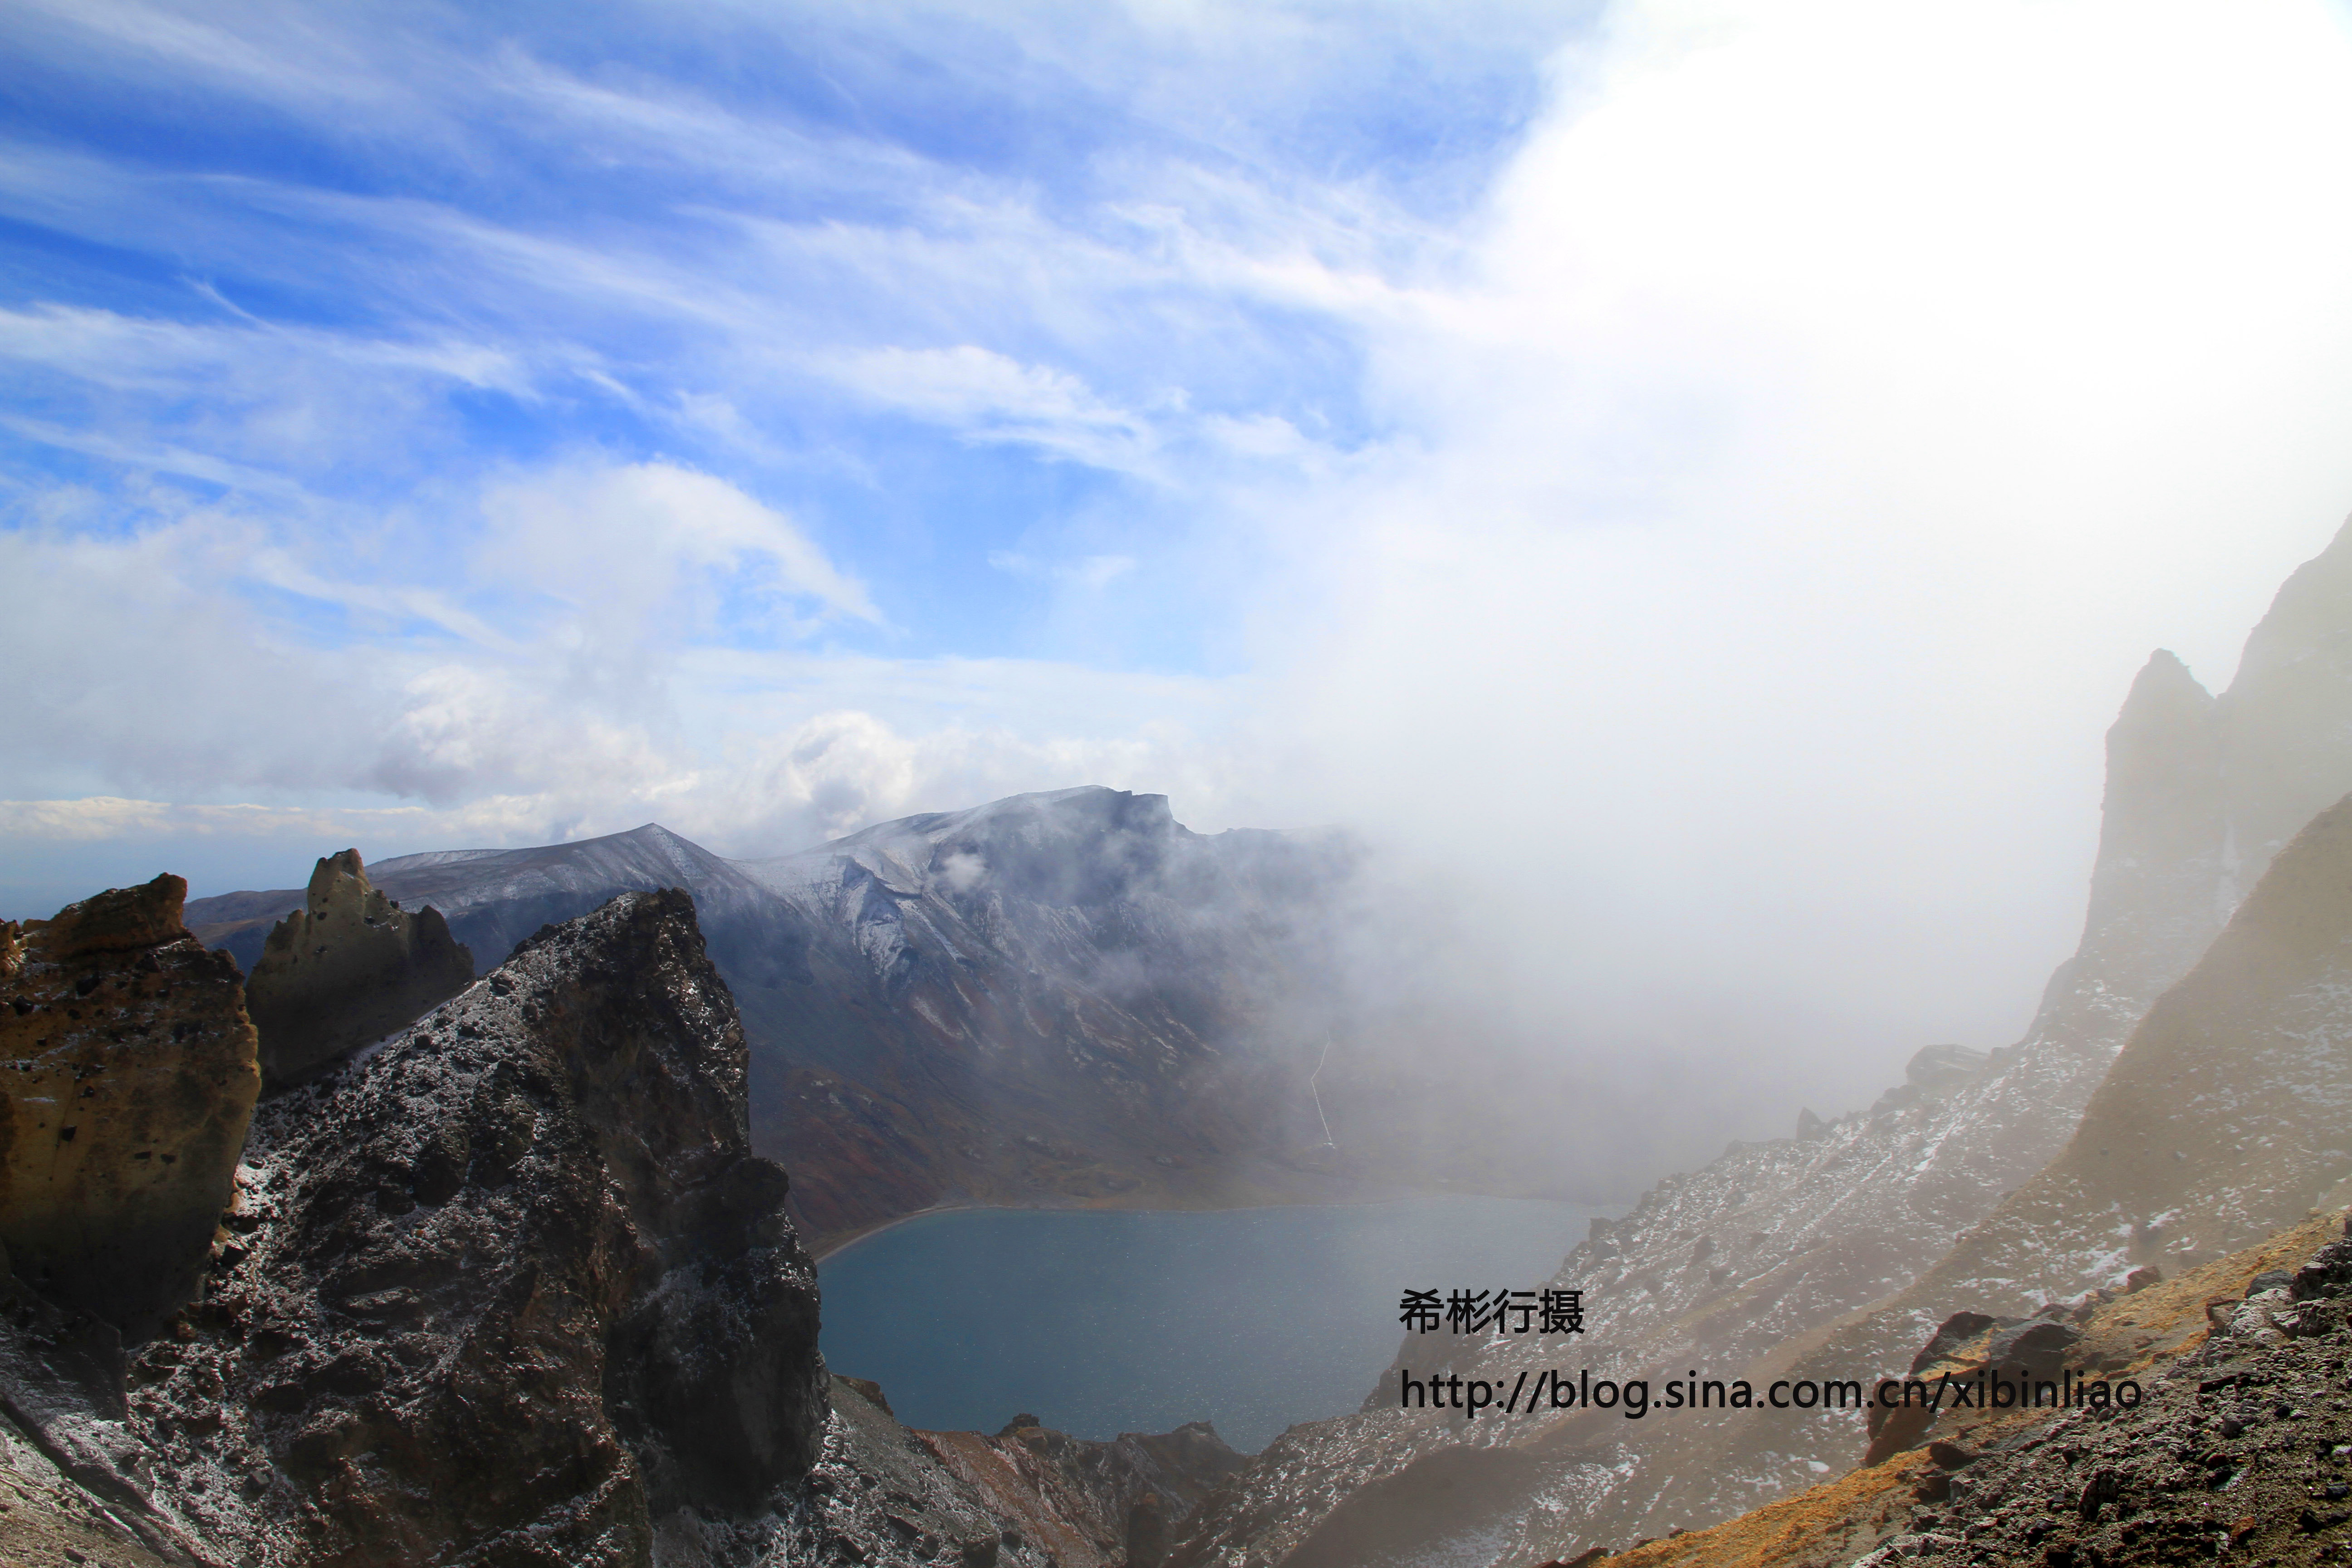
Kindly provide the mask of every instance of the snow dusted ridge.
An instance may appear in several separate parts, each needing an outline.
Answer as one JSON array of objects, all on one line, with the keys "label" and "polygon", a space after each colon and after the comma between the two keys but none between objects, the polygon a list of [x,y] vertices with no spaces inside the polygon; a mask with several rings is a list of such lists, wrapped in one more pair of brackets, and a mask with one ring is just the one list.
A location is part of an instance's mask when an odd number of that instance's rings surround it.
[{"label": "snow dusted ridge", "polygon": [[[2155,1150],[2178,1196],[2128,1203],[2077,1175],[2022,1222],[1978,1226],[2064,1149],[2140,1020],[2215,942],[2242,897],[2302,823],[2352,791],[2352,523],[2318,557],[2295,572],[2249,639],[2239,680],[2217,701],[2169,652],[2150,658],[2110,731],[2102,837],[2081,948],[2054,973],[2026,1037],[1982,1057],[1931,1047],[1870,1110],[1827,1124],[1804,1112],[1794,1139],[1732,1148],[1701,1171],[1660,1182],[1621,1223],[1597,1222],[1549,1284],[1585,1291],[1589,1332],[1568,1351],[1538,1337],[1409,1335],[1399,1365],[1503,1381],[1564,1360],[1601,1376],[1753,1375],[1874,1376],[1902,1370],[1941,1318],[1960,1308],[2009,1312],[2116,1279],[2140,1262],[2173,1269],[2213,1258],[2296,1215],[2352,1172],[2352,1140],[2336,1132],[2352,1099],[2352,977],[2323,961],[2244,977],[2243,1012],[2209,1019],[2200,1048],[2227,1058],[2199,1099],[2168,1100],[2167,1115],[2216,1127],[2210,1159]],[[1360,1529],[1370,1500],[1412,1525],[1389,1537],[1390,1562],[1528,1563],[1724,1520],[1852,1465],[1864,1446],[1860,1420],[1630,1422],[1574,1413],[1475,1422],[1397,1410],[1394,1367],[1356,1415],[1293,1429],[1201,1518],[1171,1565],[1313,1563]],[[2303,917],[2352,942],[2352,913],[2312,896]],[[1444,1499],[1478,1497],[1475,1521]],[[1486,1546],[1496,1513],[1515,1521]]]},{"label": "snow dusted ridge", "polygon": [[[367,869],[372,886],[412,910],[430,904],[443,912],[457,940],[473,949],[478,966],[487,972],[540,927],[587,913],[621,891],[651,891],[681,885],[696,895],[698,912],[721,912],[740,919],[768,900],[764,890],[731,863],[654,824],[625,833],[566,844],[519,849],[433,851],[373,862]],[[304,900],[300,889],[235,893],[191,901],[190,924],[211,945],[225,947],[250,971],[268,925]]]},{"label": "snow dusted ridge", "polygon": [[[1313,1104],[1304,1087],[1319,1036],[1287,1014],[1329,981],[1321,941],[1331,895],[1351,874],[1353,849],[1337,836],[1188,832],[1161,796],[1082,787],[887,823],[802,854],[756,862],[729,861],[656,825],[597,839],[521,850],[436,852],[386,860],[371,868],[375,886],[411,909],[432,904],[487,968],[543,925],[584,914],[620,892],[683,887],[692,895],[708,948],[738,1000],[754,1056],[751,1122],[761,1151],[791,1162],[794,1211],[816,1245],[940,1204],[1213,1204],[1338,1196],[1349,1179],[1311,1158]],[[262,931],[302,897],[292,890],[199,900],[188,911],[197,934],[250,962]]]}]

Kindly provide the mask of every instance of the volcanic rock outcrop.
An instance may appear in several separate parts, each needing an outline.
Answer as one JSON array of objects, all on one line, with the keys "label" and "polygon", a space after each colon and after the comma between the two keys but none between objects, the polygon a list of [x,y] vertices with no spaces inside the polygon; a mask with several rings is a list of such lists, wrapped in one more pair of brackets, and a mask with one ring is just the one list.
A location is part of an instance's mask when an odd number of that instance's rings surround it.
[{"label": "volcanic rock outcrop", "polygon": [[2344,795],[2352,767],[2352,730],[2342,719],[2352,701],[2352,624],[2347,624],[2342,606],[2352,598],[2352,521],[2324,552],[2292,574],[2248,641],[2237,677],[2214,708],[2231,854],[2240,868],[2240,888],[2250,887],[2271,858],[2316,814]]},{"label": "volcanic rock outcrop", "polygon": [[[1704,1170],[1663,1180],[1620,1222],[1597,1224],[1546,1286],[1582,1292],[1587,1329],[1573,1355],[1597,1377],[1663,1376],[1664,1367],[1745,1367],[1905,1287],[1948,1250],[1954,1238],[2063,1146],[2084,1102],[2140,1014],[2211,940],[2225,887],[2211,704],[2171,655],[2158,652],[2140,674],[2108,739],[2111,771],[2084,943],[2053,978],[2032,1029],[2021,1044],[1989,1054],[1930,1046],[1867,1113],[1830,1121],[1801,1115],[1795,1139],[1736,1145]],[[1398,1376],[1433,1372],[1513,1383],[1559,1360],[1559,1341],[1435,1334],[1410,1339],[1360,1414],[1292,1429],[1198,1516],[1173,1560],[1178,1568],[1280,1558],[1324,1532],[1343,1534],[1382,1498],[1412,1498],[1425,1521],[1447,1518],[1439,1498],[1478,1495],[1500,1561],[1572,1557],[1591,1545],[1726,1517],[1812,1479],[1815,1466],[1846,1462],[1850,1435],[1784,1424],[1738,1460],[1664,1450],[1661,1422],[1585,1430],[1582,1421],[1549,1412],[1505,1425],[1398,1409]],[[1898,1334],[1906,1358],[1926,1333]]]},{"label": "volcanic rock outcrop", "polygon": [[291,911],[271,930],[247,981],[247,1009],[258,1032],[263,1069],[272,1082],[289,1082],[328,1060],[389,1034],[469,984],[476,970],[471,951],[455,942],[440,911],[429,906],[410,914],[371,885],[357,850],[350,848],[318,861],[307,890],[304,908]]},{"label": "volcanic rock outcrop", "polygon": [[[1839,1369],[1891,1366],[1898,1349],[1959,1310],[2015,1317],[2123,1283],[2137,1269],[2178,1273],[2278,1229],[2317,1205],[2334,1206],[2352,1195],[2352,799],[2322,811],[2275,858],[2200,961],[2148,1010],[2089,1102],[2071,1140],[2047,1166],[1961,1237],[1941,1260],[1886,1302],[1832,1327],[1790,1359],[1790,1375],[1821,1377]],[[1796,1421],[1776,1415],[1720,1434],[1706,1453],[1680,1452],[1676,1468],[1739,1468],[1790,1444]]]},{"label": "volcanic rock outcrop", "polygon": [[533,938],[499,971],[343,1072],[270,1099],[257,1116],[247,1184],[205,1303],[133,1363],[132,1415],[182,1479],[174,1491],[193,1532],[244,1558],[344,1563],[652,1562],[731,1562],[814,1458],[825,1420],[814,1273],[782,1210],[785,1173],[751,1152],[743,1110],[745,1045],[726,990],[707,959],[685,894],[627,895],[595,914]]},{"label": "volcanic rock outcrop", "polygon": [[1163,1436],[1124,1435],[1113,1441],[1085,1441],[1043,1426],[1034,1416],[1018,1415],[993,1436],[972,1432],[919,1432],[921,1445],[997,1519],[1042,1550],[1060,1568],[1161,1568],[1175,1531],[1213,1489],[1246,1463],[1204,1422],[1191,1423]]},{"label": "volcanic rock outcrop", "polygon": [[[684,888],[694,895],[707,946],[732,985],[752,979],[767,984],[808,977],[800,956],[809,939],[788,911],[737,866],[654,824],[625,833],[531,848],[426,852],[382,860],[366,869],[370,885],[410,909],[436,908],[479,965],[494,966],[541,928],[590,913],[621,892]],[[258,961],[270,930],[299,889],[222,894],[192,902],[189,923],[204,940],[232,953],[249,972]]]},{"label": "volcanic rock outcrop", "polygon": [[792,1050],[755,1088],[755,1111],[793,1152],[799,1212],[816,1234],[838,1235],[940,1202],[1178,1205],[1329,1197],[1342,1184],[1286,1156],[1308,1143],[1310,1047],[1282,1013],[1320,977],[1321,896],[1345,873],[1343,847],[1268,833],[1192,834],[1175,821],[1166,797],[1086,787],[880,825],[807,853],[742,868],[802,914],[814,983],[743,991],[747,1022]]},{"label": "volcanic rock outcrop", "polygon": [[823,1458],[809,1479],[806,1509],[788,1562],[995,1564],[1020,1568],[1160,1568],[1169,1532],[1243,1462],[1203,1422],[1153,1437],[1129,1433],[1113,1441],[1076,1439],[1021,1415],[997,1434],[908,1430],[896,1423],[879,1389],[858,1379],[835,1378],[834,1413]]},{"label": "volcanic rock outcrop", "polygon": [[[2345,1353],[2352,1335],[2343,1292],[2352,1281],[2352,1247],[2331,1212],[2175,1280],[2087,1298],[2068,1314],[2081,1328],[2061,1389],[2034,1390],[2039,1404],[1945,1405],[1928,1440],[1721,1524],[1595,1556],[1612,1568],[1894,1568],[1906,1563],[2133,1568],[2217,1561],[2292,1565],[2341,1563],[2352,1528],[2352,1406],[2340,1394]],[[1969,1382],[1991,1352],[1982,1330],[1923,1362],[1924,1379]]]},{"label": "volcanic rock outcrop", "polygon": [[197,1292],[259,1086],[254,1030],[247,1021],[234,963],[200,945],[181,923],[184,881],[164,875],[142,887],[106,891],[45,920],[0,925],[0,1222],[5,1268],[58,1304],[89,1313],[134,1340]]}]

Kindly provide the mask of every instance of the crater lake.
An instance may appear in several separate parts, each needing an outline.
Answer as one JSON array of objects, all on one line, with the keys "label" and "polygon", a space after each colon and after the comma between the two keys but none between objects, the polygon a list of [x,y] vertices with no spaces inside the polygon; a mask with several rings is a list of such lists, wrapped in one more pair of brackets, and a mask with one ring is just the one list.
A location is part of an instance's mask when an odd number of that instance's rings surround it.
[{"label": "crater lake", "polygon": [[[1289,1425],[1357,1410],[1405,1338],[1399,1308],[1404,1290],[1540,1289],[1596,1216],[1615,1217],[1622,1207],[1473,1196],[1433,1196],[1372,1204],[1192,1211],[956,1210],[919,1215],[856,1241],[822,1260],[823,1351],[832,1371],[877,1381],[908,1426],[994,1432],[1020,1412],[1076,1436],[1103,1439],[1208,1419],[1233,1447],[1254,1452]],[[1557,1336],[1564,1354],[1580,1349],[1574,1336]]]}]

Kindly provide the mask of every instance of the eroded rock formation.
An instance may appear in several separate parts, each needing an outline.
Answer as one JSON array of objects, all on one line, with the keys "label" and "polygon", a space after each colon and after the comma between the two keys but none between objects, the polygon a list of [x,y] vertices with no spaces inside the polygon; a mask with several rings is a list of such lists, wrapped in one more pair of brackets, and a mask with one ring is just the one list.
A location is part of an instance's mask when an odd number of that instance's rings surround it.
[{"label": "eroded rock formation", "polygon": [[[2085,1298],[2069,1316],[2081,1328],[2066,1365],[2087,1396],[2062,1407],[1945,1408],[1902,1446],[1800,1493],[1717,1526],[1599,1555],[1610,1568],[1897,1568],[1897,1564],[2134,1568],[2233,1560],[2290,1568],[2342,1562],[2352,1524],[2352,1418],[2339,1396],[2352,1252],[2332,1211],[2170,1283]],[[1983,1331],[1922,1361],[1925,1378],[1970,1379],[1992,1350]],[[2089,1383],[2105,1383],[2112,1396],[2128,1380],[2137,1404],[2086,1394]]]},{"label": "eroded rock formation", "polygon": [[[1902,1289],[1948,1250],[1954,1237],[2058,1151],[2137,1018],[2217,932],[2227,891],[2210,701],[2170,655],[2159,652],[2139,675],[2108,738],[2110,769],[2101,845],[2082,948],[2053,977],[2027,1038],[1993,1053],[1929,1046],[1867,1113],[1828,1121],[1802,1111],[1794,1139],[1736,1145],[1706,1169],[1659,1182],[1624,1218],[1576,1246],[1549,1286],[1583,1291],[1589,1333],[1574,1351],[1595,1376],[1647,1376],[1666,1366],[1743,1367]],[[1843,1459],[1847,1436],[1788,1423],[1749,1422],[1756,1439],[1733,1455],[1683,1452],[1664,1423],[1618,1424],[1578,1441],[1578,1420],[1549,1413],[1504,1426],[1398,1410],[1394,1366],[1356,1415],[1292,1429],[1196,1519],[1173,1559],[1179,1568],[1273,1559],[1390,1517],[1401,1498],[1423,1498],[1431,1521],[1448,1516],[1430,1498],[1476,1495],[1486,1518],[1445,1527],[1490,1531],[1529,1562],[1726,1516]],[[1411,1369],[1513,1382],[1559,1359],[1557,1342],[1434,1335],[1406,1344],[1399,1360]],[[1906,1324],[1893,1333],[1906,1357],[1921,1337]]]},{"label": "eroded rock formation", "polygon": [[263,1069],[273,1082],[291,1081],[334,1058],[387,1035],[465,987],[474,977],[473,954],[455,942],[442,915],[434,908],[404,911],[371,885],[357,850],[348,849],[319,860],[307,889],[305,909],[291,911],[271,930],[247,983],[247,1005],[259,1035]]},{"label": "eroded rock formation", "polygon": [[2352,521],[2347,521],[2325,552],[2293,573],[2248,640],[2237,676],[2216,707],[2221,768],[2227,789],[2231,857],[2239,868],[2239,888],[2250,888],[2268,862],[2313,816],[2344,795],[2352,767],[2352,730],[2342,718],[2352,700],[2352,626],[2342,608],[2352,596]]},{"label": "eroded rock formation", "polygon": [[1018,1415],[993,1436],[973,1432],[919,1432],[919,1442],[1001,1522],[1062,1568],[1161,1568],[1176,1531],[1213,1489],[1246,1463],[1203,1421],[1160,1436],[1124,1435],[1114,1441],[1086,1441],[1043,1426],[1034,1415]]},{"label": "eroded rock formation", "polygon": [[1978,1226],[1909,1294],[1926,1302],[1968,1294],[1990,1310],[2014,1311],[2111,1282],[2126,1268],[2232,1250],[2294,1220],[2314,1204],[2335,1205],[2352,1164],[2352,797],[2320,814],[2282,851],[2202,960],[2150,1009],[2092,1100],[2073,1139],[2050,1164]]},{"label": "eroded rock formation", "polygon": [[0,1070],[7,1094],[0,1106],[0,1242],[16,1276],[59,1304],[86,1311],[135,1340],[197,1291],[259,1086],[254,1030],[247,1022],[235,963],[194,942],[180,921],[186,884],[169,875],[72,904],[50,920],[0,923]]}]

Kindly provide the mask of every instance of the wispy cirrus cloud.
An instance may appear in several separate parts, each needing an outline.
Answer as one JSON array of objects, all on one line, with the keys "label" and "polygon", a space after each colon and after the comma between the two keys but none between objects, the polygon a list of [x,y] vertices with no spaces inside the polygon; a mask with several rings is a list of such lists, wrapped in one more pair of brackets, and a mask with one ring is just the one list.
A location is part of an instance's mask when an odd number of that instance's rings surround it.
[{"label": "wispy cirrus cloud", "polygon": [[1032,364],[969,343],[944,349],[878,348],[833,354],[817,361],[821,372],[877,405],[940,426],[969,441],[1020,444],[1053,456],[1148,479],[1157,471],[1153,458],[1163,438],[1152,416],[1106,402],[1070,372]]}]

